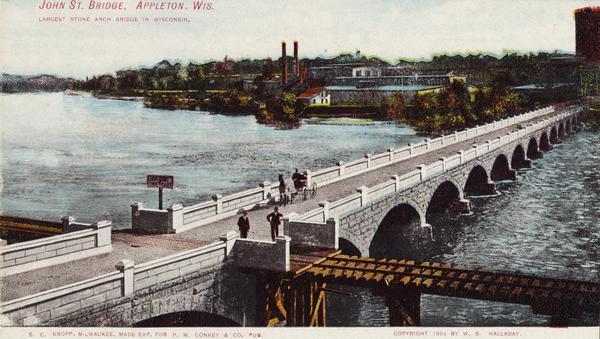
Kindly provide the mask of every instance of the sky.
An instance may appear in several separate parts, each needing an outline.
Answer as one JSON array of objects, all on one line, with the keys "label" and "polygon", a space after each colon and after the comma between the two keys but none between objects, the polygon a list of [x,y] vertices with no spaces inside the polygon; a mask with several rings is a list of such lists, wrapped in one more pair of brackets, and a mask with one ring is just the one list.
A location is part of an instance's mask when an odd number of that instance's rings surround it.
[{"label": "sky", "polygon": [[[212,11],[193,11],[193,0],[181,0],[186,8],[176,11],[135,9],[138,0],[122,0],[127,10],[87,10],[90,0],[80,0],[83,10],[42,10],[38,8],[45,0],[0,0],[0,73],[27,74],[45,73],[82,78],[88,75],[112,73],[117,69],[150,66],[162,60],[203,62],[223,59],[226,55],[233,59],[247,58],[279,57],[281,40],[288,41],[288,54],[292,53],[292,40],[299,40],[301,57],[334,56],[340,53],[360,51],[364,55],[376,55],[394,63],[400,58],[427,59],[436,54],[479,53],[503,54],[507,51],[530,52],[559,50],[573,53],[575,45],[574,9],[592,5],[600,5],[599,1],[552,0],[428,0],[410,1],[396,0],[305,0],[297,1],[275,0],[202,0],[212,4]],[[149,17],[151,22],[124,23],[114,22],[115,17]],[[154,17],[172,17],[187,18],[187,23],[153,23]],[[75,16],[90,17],[92,22],[82,23],[68,22]],[[65,17],[65,22],[41,22],[40,18]],[[114,20],[107,23],[93,22],[93,18],[101,16],[110,17]],[[71,0],[63,0],[68,8]]]}]

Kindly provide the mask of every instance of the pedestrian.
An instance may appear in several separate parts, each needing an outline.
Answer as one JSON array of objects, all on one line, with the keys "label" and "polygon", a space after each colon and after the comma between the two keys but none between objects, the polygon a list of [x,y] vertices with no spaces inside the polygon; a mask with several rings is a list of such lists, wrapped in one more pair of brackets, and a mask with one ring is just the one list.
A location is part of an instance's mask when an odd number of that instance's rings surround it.
[{"label": "pedestrian", "polygon": [[242,238],[247,238],[250,227],[249,219],[247,215],[247,211],[243,211],[242,214],[243,215],[239,217],[237,224],[239,229],[241,239]]},{"label": "pedestrian", "polygon": [[282,174],[279,174],[279,187],[280,199],[280,203],[284,205],[282,206],[286,206],[288,202],[287,188],[285,182],[284,178]]},{"label": "pedestrian", "polygon": [[297,168],[295,168],[295,171],[292,176],[292,182],[293,180],[295,190],[297,191],[301,188],[301,184],[300,180],[301,178],[301,174],[299,173]]},{"label": "pedestrian", "polygon": [[283,214],[282,216],[282,214],[278,212],[278,207],[274,207],[274,211],[270,214],[267,217],[267,221],[269,221],[271,229],[271,235],[272,241],[275,241],[275,238],[278,236],[279,232],[279,227],[282,221]]}]

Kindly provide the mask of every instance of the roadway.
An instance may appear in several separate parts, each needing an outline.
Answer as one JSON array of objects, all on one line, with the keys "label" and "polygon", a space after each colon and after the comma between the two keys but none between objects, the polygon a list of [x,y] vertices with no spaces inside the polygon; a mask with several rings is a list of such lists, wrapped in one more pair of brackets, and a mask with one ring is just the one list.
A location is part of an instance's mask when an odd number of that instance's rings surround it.
[{"label": "roadway", "polygon": [[[0,279],[0,300],[6,301],[76,282],[114,271],[116,263],[123,259],[132,260],[136,263],[142,263],[174,253],[207,244],[218,239],[219,236],[231,230],[237,230],[237,216],[233,216],[178,234],[154,235],[133,235],[127,232],[114,232],[112,236],[113,251],[109,253],[6,277]],[[479,144],[517,130],[518,126],[514,125],[420,155],[363,174],[348,178],[326,186],[319,187],[317,197],[305,201],[301,200],[290,205],[279,207],[281,213],[285,215],[294,212],[301,214],[317,207],[318,202],[326,200],[331,202],[355,193],[357,188],[364,185],[371,187],[389,179],[395,174],[401,175],[416,169],[419,164],[430,164],[442,158],[456,154],[460,149],[469,150],[475,143]],[[270,240],[270,229],[265,217],[272,212],[273,205],[249,211],[250,225],[249,238],[266,240]],[[556,112],[520,123],[522,125],[560,114],[560,110]],[[281,227],[280,234],[284,233]]]}]

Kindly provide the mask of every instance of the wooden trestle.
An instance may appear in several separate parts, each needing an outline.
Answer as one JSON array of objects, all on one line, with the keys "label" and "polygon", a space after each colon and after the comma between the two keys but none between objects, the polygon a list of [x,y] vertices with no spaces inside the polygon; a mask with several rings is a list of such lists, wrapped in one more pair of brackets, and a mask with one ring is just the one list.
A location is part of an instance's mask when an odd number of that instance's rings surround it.
[{"label": "wooden trestle", "polygon": [[261,326],[326,326],[326,304],[325,291],[332,291],[326,288],[327,283],[315,279],[310,275],[304,274],[312,265],[316,261],[320,260],[325,256],[339,254],[339,251],[293,247],[291,259],[291,272],[284,273],[266,272],[256,272],[257,284],[256,325]]},{"label": "wooden trestle", "polygon": [[325,292],[336,292],[325,286],[330,283],[367,287],[384,296],[388,307],[391,326],[420,326],[420,298],[423,293],[428,294],[530,305],[534,313],[550,315],[554,324],[567,324],[569,318],[575,317],[582,312],[600,312],[600,283],[539,277],[520,274],[502,273],[463,269],[455,265],[425,262],[417,263],[413,260],[379,259],[344,255],[337,252],[322,250],[305,250],[301,253],[292,254],[292,271],[285,275],[259,273],[257,296],[265,302],[257,304],[258,324],[297,326],[326,326],[326,303]]}]

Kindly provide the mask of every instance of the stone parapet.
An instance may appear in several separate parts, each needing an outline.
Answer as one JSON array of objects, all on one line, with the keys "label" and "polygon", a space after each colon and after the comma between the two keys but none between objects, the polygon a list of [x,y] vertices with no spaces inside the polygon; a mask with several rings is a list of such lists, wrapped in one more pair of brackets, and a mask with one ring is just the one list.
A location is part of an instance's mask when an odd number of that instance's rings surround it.
[{"label": "stone parapet", "polygon": [[111,238],[112,224],[109,220],[102,220],[92,224],[75,223],[73,217],[64,217],[63,226],[69,233],[14,244],[2,247],[0,251],[1,264],[0,277],[24,272],[55,265],[92,256],[112,252]]}]

